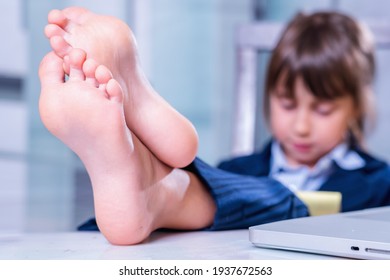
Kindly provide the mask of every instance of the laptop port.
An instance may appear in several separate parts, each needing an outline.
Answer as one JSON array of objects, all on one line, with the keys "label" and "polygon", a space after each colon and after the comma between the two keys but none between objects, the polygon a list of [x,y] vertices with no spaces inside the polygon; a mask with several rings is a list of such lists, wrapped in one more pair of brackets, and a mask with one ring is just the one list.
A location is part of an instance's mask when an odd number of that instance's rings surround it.
[{"label": "laptop port", "polygon": [[354,251],[359,251],[359,247],[357,246],[351,246],[351,250]]}]

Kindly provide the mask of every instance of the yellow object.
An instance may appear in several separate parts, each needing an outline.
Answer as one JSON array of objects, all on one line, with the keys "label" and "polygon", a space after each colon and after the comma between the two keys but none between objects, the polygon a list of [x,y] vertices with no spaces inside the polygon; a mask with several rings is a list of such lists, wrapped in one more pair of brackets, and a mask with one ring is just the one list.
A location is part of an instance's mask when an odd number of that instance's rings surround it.
[{"label": "yellow object", "polygon": [[301,199],[307,206],[309,210],[311,216],[315,216],[329,214],[334,214],[340,212],[341,208],[341,203],[342,197],[341,193],[337,192],[317,191],[301,191],[296,193],[299,199]]}]

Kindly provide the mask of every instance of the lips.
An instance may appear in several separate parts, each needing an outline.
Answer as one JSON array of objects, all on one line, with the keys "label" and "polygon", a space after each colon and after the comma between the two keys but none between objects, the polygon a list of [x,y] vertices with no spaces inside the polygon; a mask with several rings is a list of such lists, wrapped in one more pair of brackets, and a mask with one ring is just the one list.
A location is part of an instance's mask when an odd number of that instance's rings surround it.
[{"label": "lips", "polygon": [[311,144],[298,143],[294,143],[293,146],[295,150],[303,153],[310,151],[310,150],[312,146]]}]

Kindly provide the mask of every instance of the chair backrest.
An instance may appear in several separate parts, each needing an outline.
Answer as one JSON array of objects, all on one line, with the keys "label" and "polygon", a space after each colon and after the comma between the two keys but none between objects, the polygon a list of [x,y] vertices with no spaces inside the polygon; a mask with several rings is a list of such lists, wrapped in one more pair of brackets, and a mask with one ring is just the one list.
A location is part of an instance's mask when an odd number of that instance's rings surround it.
[{"label": "chair backrest", "polygon": [[[259,62],[260,53],[272,52],[284,27],[283,23],[259,22],[239,26],[237,30],[235,42],[237,62],[236,63],[236,85],[234,107],[234,122],[231,151],[232,156],[251,153],[259,147],[268,136],[267,128],[261,122],[263,117],[262,112],[262,97],[263,91],[259,88],[261,77],[265,77],[265,73],[260,73],[259,68],[260,60]],[[373,34],[375,39],[376,49],[390,49],[390,22],[367,22],[366,24]]]}]

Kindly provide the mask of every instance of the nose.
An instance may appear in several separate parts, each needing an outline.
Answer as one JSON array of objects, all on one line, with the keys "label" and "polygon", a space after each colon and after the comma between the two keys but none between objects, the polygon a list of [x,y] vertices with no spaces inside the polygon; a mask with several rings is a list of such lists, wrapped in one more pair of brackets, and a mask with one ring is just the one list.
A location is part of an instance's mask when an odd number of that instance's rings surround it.
[{"label": "nose", "polygon": [[300,109],[302,110],[297,110],[294,120],[293,125],[294,131],[297,135],[302,136],[306,136],[310,134],[311,126],[311,120],[310,113],[309,111],[305,109]]}]

